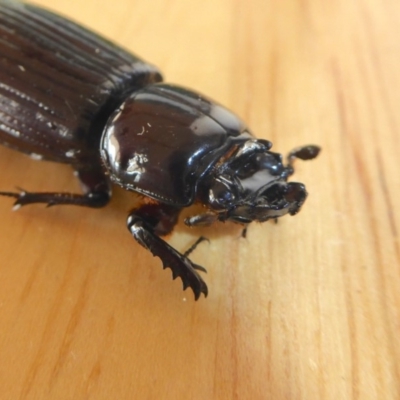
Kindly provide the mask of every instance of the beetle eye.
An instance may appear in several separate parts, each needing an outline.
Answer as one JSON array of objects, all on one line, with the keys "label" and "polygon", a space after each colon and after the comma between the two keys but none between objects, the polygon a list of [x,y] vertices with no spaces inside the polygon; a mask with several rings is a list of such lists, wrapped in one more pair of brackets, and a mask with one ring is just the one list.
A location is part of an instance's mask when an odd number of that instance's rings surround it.
[{"label": "beetle eye", "polygon": [[218,200],[221,203],[226,204],[231,203],[234,199],[235,197],[232,192],[226,190],[222,192],[221,192],[219,197]]},{"label": "beetle eye", "polygon": [[241,165],[237,172],[237,177],[240,179],[244,179],[249,177],[255,174],[259,168],[257,164],[251,160],[250,161],[246,163],[243,165]]},{"label": "beetle eye", "polygon": [[211,206],[215,209],[226,209],[230,207],[235,200],[236,197],[232,190],[232,187],[228,184],[232,184],[232,182],[226,181],[216,180],[212,186],[209,191],[209,202]]}]

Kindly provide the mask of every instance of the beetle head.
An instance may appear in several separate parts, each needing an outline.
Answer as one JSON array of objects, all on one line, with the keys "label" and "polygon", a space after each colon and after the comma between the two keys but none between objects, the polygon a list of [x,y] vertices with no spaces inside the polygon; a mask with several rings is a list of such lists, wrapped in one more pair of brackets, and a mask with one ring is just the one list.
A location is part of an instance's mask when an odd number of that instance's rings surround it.
[{"label": "beetle head", "polygon": [[220,220],[230,220],[241,223],[248,223],[254,221],[262,222],[272,218],[276,218],[287,214],[294,215],[299,211],[307,196],[304,184],[293,182],[287,182],[287,178],[293,173],[293,162],[294,158],[309,159],[314,158],[318,153],[319,149],[314,146],[306,146],[295,150],[288,155],[289,162],[287,166],[282,165],[282,155],[269,151],[271,143],[264,140],[248,140],[238,148],[236,152],[222,163],[215,169],[208,186],[207,202],[211,210],[217,212]]}]

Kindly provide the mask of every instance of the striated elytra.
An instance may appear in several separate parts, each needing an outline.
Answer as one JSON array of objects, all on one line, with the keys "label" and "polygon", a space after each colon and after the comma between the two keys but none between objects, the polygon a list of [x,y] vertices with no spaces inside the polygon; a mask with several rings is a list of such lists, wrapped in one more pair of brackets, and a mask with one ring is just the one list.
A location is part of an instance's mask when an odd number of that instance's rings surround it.
[{"label": "striated elytra", "polygon": [[233,221],[245,226],[253,221],[262,222],[298,212],[306,199],[307,193],[304,184],[286,181],[294,173],[293,162],[296,158],[307,160],[317,156],[319,148],[313,144],[292,150],[285,165],[280,154],[270,151],[272,145],[269,141],[255,138],[245,124],[229,110],[202,95],[178,86],[162,83],[162,77],[158,69],[90,31],[62,17],[35,6],[11,0],[0,0],[0,142],[4,145],[25,153],[37,160],[41,159],[70,164],[83,187],[83,194],[47,192],[0,192],[1,195],[15,197],[15,208],[34,203],[44,203],[49,206],[66,204],[101,208],[110,201],[112,182],[141,195],[141,203],[129,213],[127,224],[129,231],[139,243],[162,261],[164,268],[171,268],[174,278],[181,277],[184,288],[192,288],[196,301],[202,294],[207,295],[208,289],[198,272],[205,269],[189,261],[189,252],[181,254],[160,238],[173,230],[182,209],[196,202],[204,205],[204,212],[185,219],[187,226],[207,226],[217,221]]}]

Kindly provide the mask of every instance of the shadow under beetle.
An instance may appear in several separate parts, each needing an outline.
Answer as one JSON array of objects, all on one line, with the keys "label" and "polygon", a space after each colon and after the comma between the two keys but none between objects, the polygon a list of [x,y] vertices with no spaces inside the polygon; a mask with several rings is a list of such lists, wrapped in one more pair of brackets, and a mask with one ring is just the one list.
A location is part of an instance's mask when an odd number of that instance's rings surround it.
[{"label": "shadow under beetle", "polygon": [[64,204],[103,208],[111,198],[111,182],[142,195],[142,202],[128,216],[127,227],[135,239],[172,270],[173,276],[182,278],[184,290],[190,286],[196,299],[208,293],[208,288],[196,270],[205,270],[188,259],[188,252],[181,254],[160,238],[173,230],[182,209],[196,202],[204,205],[204,212],[187,218],[184,222],[189,226],[206,226],[218,221],[232,221],[245,225],[253,221],[262,222],[298,212],[306,199],[307,193],[304,184],[286,181],[294,173],[293,162],[296,158],[307,160],[317,156],[319,147],[311,145],[298,148],[289,153],[287,164],[283,164],[281,155],[270,151],[272,145],[269,141],[255,138],[243,122],[231,112],[204,96],[181,87],[163,83],[158,69],[84,28],[62,17],[37,7],[11,0],[0,0],[0,142],[4,145],[28,154],[33,158],[71,164],[82,185],[83,194],[58,193],[4,192],[0,194],[16,198],[14,208],[34,203],[44,203],[50,206]]}]

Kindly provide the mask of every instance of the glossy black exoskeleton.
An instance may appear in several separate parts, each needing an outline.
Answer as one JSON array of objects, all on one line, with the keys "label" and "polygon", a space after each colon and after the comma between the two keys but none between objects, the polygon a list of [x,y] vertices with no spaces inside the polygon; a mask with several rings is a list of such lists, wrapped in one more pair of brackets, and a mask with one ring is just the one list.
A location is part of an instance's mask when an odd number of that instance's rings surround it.
[{"label": "glossy black exoskeleton", "polygon": [[127,226],[134,238],[173,271],[173,276],[182,278],[184,288],[191,287],[197,300],[202,293],[207,296],[207,287],[196,270],[204,270],[173,248],[159,237],[171,232],[182,209],[196,202],[204,205],[204,212],[185,219],[187,226],[211,225],[214,221],[232,221],[246,225],[253,221],[262,222],[288,214],[293,215],[299,211],[307,196],[304,184],[286,181],[293,171],[293,159],[298,158],[305,160],[315,158],[319,151],[318,146],[304,146],[289,153],[287,165],[283,164],[281,155],[270,151],[270,141],[255,138],[239,118],[223,107],[201,95],[180,87],[161,83],[161,74],[157,69],[93,33],[70,21],[40,8],[11,0],[0,0],[0,140],[2,144],[28,154],[33,158],[70,164],[83,186],[83,195],[64,193],[0,192],[0,194],[16,198],[15,207],[36,203],[45,203],[49,206],[67,204],[94,207],[106,206],[111,196],[111,182],[142,195],[142,203],[128,215]]}]

